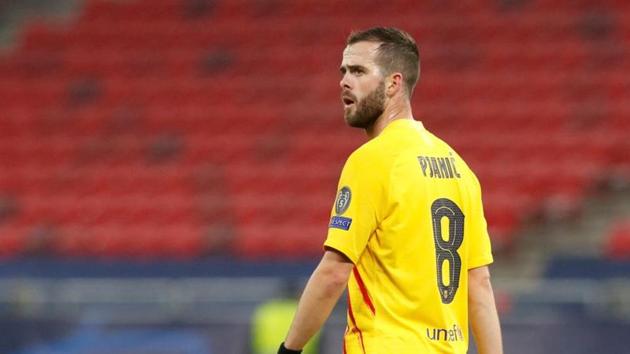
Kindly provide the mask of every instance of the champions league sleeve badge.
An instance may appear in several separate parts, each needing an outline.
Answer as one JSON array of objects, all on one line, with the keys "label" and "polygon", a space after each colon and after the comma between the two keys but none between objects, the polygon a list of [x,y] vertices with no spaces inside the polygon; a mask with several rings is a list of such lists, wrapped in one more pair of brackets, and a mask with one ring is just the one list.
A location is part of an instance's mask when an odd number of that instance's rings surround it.
[{"label": "champions league sleeve badge", "polygon": [[335,228],[348,231],[353,220],[350,218],[340,216],[349,208],[352,197],[350,187],[345,186],[340,189],[335,202],[335,212],[337,215],[332,217],[329,226],[331,228]]},{"label": "champions league sleeve badge", "polygon": [[350,204],[352,195],[351,196],[351,191],[349,187],[345,186],[343,187],[342,187],[338,194],[335,204],[335,211],[337,215],[342,215],[348,208]]}]

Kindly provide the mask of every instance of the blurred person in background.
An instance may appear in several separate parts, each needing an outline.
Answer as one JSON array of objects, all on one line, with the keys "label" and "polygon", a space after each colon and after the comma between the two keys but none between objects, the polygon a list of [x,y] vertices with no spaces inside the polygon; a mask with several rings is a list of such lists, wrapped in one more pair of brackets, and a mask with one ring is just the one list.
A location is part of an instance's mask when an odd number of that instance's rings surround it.
[{"label": "blurred person in background", "polygon": [[366,353],[376,354],[467,353],[469,339],[468,326],[470,321],[480,354],[502,354],[502,338],[488,268],[493,259],[482,205],[480,186],[474,173],[451,147],[425,129],[421,122],[414,120],[410,100],[419,75],[419,53],[413,38],[405,32],[392,28],[373,28],[353,33],[348,37],[341,64],[341,96],[346,124],[366,131],[369,141],[352,153],[342,170],[336,200],[332,212],[323,258],[307,283],[285,341],[281,344],[278,353],[298,353],[321,327],[346,287],[348,291],[348,325],[344,336],[343,353]]},{"label": "blurred person in background", "polygon": [[[286,333],[291,323],[294,314],[297,308],[300,292],[303,286],[303,282],[294,280],[290,280],[285,283],[285,288],[280,296],[269,300],[260,304],[254,312],[251,323],[251,352],[254,354],[274,354],[277,349],[277,344],[283,337]],[[319,353],[319,345],[320,337],[319,333],[312,337],[303,350],[303,354],[315,354]]]}]

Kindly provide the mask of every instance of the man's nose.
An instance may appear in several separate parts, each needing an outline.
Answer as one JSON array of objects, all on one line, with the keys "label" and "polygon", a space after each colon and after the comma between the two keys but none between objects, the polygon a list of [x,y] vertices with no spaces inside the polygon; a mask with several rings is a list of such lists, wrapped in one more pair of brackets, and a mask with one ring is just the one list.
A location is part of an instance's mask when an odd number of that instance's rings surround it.
[{"label": "man's nose", "polygon": [[343,76],[340,81],[340,83],[339,83],[341,88],[344,89],[346,88],[349,89],[351,88],[347,81],[346,77],[348,76],[344,75]]}]

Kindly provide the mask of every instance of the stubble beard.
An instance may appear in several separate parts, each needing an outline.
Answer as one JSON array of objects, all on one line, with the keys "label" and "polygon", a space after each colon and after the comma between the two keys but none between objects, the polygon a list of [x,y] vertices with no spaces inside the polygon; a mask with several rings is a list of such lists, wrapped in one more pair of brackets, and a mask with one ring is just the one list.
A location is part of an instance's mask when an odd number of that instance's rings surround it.
[{"label": "stubble beard", "polygon": [[352,127],[366,129],[374,125],[375,121],[384,113],[385,97],[385,87],[384,82],[381,82],[376,89],[375,89],[363,99],[355,104],[356,105],[354,113],[351,113],[351,109],[346,109],[344,112],[344,117],[348,125]]}]

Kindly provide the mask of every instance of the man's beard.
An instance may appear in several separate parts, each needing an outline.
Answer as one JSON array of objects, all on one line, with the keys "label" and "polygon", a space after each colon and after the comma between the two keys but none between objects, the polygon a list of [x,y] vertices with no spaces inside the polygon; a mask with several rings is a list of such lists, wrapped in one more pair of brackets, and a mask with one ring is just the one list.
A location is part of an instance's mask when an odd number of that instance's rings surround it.
[{"label": "man's beard", "polygon": [[345,110],[344,117],[348,125],[352,127],[367,129],[372,126],[375,122],[384,112],[385,96],[385,85],[382,81],[377,88],[360,101],[355,103],[355,113],[350,113],[350,110]]}]

